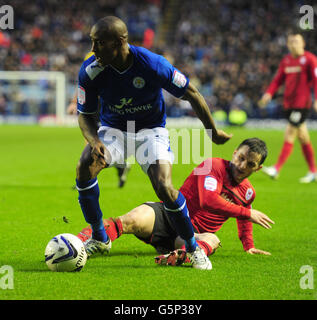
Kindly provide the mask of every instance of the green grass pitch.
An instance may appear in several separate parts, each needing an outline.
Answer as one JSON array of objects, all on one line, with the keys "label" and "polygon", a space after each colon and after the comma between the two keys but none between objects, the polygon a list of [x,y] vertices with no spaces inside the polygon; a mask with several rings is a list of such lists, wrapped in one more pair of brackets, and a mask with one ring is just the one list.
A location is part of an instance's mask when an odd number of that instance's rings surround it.
[{"label": "green grass pitch", "polygon": [[[232,300],[317,300],[316,284],[314,289],[301,289],[300,282],[304,274],[300,273],[301,266],[309,265],[315,270],[315,284],[317,265],[317,184],[301,185],[297,180],[308,172],[297,141],[293,153],[283,169],[279,181],[272,181],[260,172],[250,178],[257,192],[254,207],[268,214],[276,223],[270,231],[254,225],[255,247],[272,252],[272,256],[251,256],[244,252],[237,235],[236,221],[230,218],[217,234],[223,245],[211,258],[213,271],[199,271],[186,266],[176,267],[160,267],[154,263],[155,252],[153,248],[138,240],[133,235],[124,235],[114,242],[110,255],[89,260],[80,273],[56,273],[49,271],[44,261],[44,250],[49,240],[55,235],[66,232],[76,234],[86,225],[77,200],[77,191],[73,190],[76,164],[84,145],[79,128],[47,128],[36,126],[14,126],[2,125],[0,129],[0,219],[1,233],[0,268],[6,264],[13,268],[14,289],[3,289],[4,275],[0,273],[0,300],[108,299],[113,300],[161,299],[166,300]],[[105,217],[121,215],[145,201],[157,200],[147,177],[136,164],[130,172],[126,186],[122,189],[117,189],[117,178],[115,169],[104,170],[98,177],[101,191],[101,206]],[[244,138],[257,136],[265,140],[270,150],[266,165],[273,164],[277,157],[283,140],[283,132],[271,130],[248,130],[241,128],[227,128],[226,131],[234,133],[234,137],[224,146],[213,146],[213,156],[230,159],[234,149]],[[195,165],[176,164],[173,168],[173,184],[178,188]],[[311,132],[312,140],[317,149],[317,132]],[[63,222],[63,217],[68,218],[68,223]]]}]

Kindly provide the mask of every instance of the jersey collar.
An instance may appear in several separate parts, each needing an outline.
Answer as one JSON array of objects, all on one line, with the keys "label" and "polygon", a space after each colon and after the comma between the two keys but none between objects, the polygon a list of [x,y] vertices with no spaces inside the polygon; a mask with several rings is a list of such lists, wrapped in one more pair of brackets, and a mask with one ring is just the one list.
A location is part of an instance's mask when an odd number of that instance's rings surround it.
[{"label": "jersey collar", "polygon": [[121,75],[126,73],[131,69],[134,64],[134,55],[132,50],[131,49],[130,45],[128,44],[129,49],[133,56],[133,60],[130,66],[125,70],[121,72],[122,71],[120,71],[110,64],[107,66],[109,66],[115,71],[119,74]]}]

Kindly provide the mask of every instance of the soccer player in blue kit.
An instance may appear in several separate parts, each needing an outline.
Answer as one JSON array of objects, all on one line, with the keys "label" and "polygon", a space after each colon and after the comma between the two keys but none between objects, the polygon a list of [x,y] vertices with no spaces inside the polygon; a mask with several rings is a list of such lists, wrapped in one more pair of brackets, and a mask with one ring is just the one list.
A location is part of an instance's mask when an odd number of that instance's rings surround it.
[{"label": "soccer player in blue kit", "polygon": [[[165,127],[166,115],[162,89],[166,90],[176,97],[189,101],[214,143],[222,144],[229,140],[232,136],[216,128],[208,106],[202,96],[185,75],[175,68],[162,56],[151,52],[144,48],[128,44],[128,31],[124,22],[117,17],[108,16],[99,20],[92,28],[90,34],[93,56],[84,61],[79,72],[78,95],[77,108],[79,113],[78,120],[81,131],[88,143],[84,149],[76,169],[76,184],[79,195],[79,202],[86,221],[92,226],[92,236],[85,244],[88,255],[109,252],[111,248],[111,241],[104,228],[102,214],[99,203],[99,189],[97,176],[102,169],[122,164],[132,150],[137,161],[148,176],[158,197],[163,203],[180,237],[184,240],[187,253],[193,267],[200,269],[211,269],[211,263],[202,249],[198,246],[194,236],[194,231],[189,217],[185,196],[173,187],[171,176],[173,154],[170,148],[168,132]],[[94,121],[94,114],[98,112],[98,98],[101,105],[99,113],[101,127],[97,128]]]}]

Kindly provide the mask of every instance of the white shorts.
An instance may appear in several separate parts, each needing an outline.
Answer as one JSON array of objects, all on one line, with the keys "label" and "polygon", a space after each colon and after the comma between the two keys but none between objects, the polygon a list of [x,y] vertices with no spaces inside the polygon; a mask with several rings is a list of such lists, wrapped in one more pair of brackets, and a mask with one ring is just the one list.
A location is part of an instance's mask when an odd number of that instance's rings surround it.
[{"label": "white shorts", "polygon": [[99,138],[104,144],[111,155],[111,161],[109,166],[117,166],[119,167],[124,165],[127,158],[133,156],[139,164],[144,172],[146,173],[150,165],[156,162],[156,160],[166,160],[172,164],[174,160],[174,154],[170,148],[170,144],[168,132],[167,128],[158,127],[151,129],[143,129],[136,133],[124,132],[114,128],[103,126],[99,128],[98,133]]}]

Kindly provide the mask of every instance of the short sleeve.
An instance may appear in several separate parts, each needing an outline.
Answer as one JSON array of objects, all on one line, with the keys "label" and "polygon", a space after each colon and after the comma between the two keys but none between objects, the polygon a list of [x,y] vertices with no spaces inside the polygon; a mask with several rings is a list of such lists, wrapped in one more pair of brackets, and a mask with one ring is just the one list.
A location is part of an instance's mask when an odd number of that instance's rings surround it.
[{"label": "short sleeve", "polygon": [[172,65],[162,56],[158,59],[157,72],[161,86],[164,89],[177,98],[181,98],[185,93],[189,83],[189,79],[182,73]]},{"label": "short sleeve", "polygon": [[97,112],[98,110],[98,93],[97,88],[94,87],[86,72],[84,65],[83,64],[80,70],[78,78],[77,99],[77,109],[79,113],[86,114],[93,114]]}]

